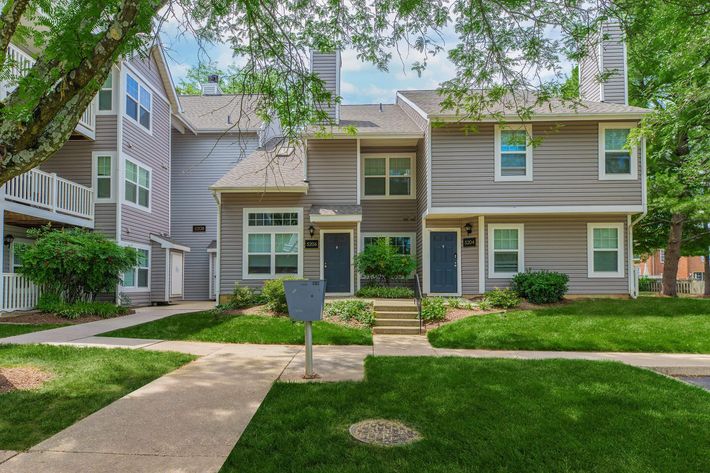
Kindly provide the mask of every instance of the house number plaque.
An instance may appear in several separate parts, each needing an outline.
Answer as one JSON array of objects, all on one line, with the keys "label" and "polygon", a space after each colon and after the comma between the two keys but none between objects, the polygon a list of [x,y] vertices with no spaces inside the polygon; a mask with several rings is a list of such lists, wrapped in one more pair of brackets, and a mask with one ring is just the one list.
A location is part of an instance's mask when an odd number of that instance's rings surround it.
[{"label": "house number plaque", "polygon": [[463,239],[463,247],[476,247],[476,237],[466,237],[464,238]]},{"label": "house number plaque", "polygon": [[318,249],[319,247],[319,240],[315,239],[311,239],[313,240],[305,240],[305,248],[308,249]]}]

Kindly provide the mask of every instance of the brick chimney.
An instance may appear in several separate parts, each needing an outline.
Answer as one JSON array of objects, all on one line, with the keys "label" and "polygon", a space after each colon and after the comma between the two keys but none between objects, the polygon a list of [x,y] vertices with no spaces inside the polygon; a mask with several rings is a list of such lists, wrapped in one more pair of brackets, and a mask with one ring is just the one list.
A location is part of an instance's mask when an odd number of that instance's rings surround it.
[{"label": "brick chimney", "polygon": [[[626,49],[622,30],[619,23],[605,23],[602,28],[602,32],[597,47],[592,49],[579,65],[579,79],[580,97],[585,100],[621,104],[628,104],[627,80],[628,80],[626,56]],[[608,78],[600,83],[601,74],[609,74]]]},{"label": "brick chimney", "polygon": [[[318,74],[321,79],[325,81],[325,88],[332,94],[333,100],[340,96],[340,81],[341,55],[339,49],[332,52],[323,52],[311,51],[311,72]],[[327,112],[331,119],[338,123],[340,118],[340,105],[336,103],[332,103],[331,105],[323,104],[321,109]]]}]

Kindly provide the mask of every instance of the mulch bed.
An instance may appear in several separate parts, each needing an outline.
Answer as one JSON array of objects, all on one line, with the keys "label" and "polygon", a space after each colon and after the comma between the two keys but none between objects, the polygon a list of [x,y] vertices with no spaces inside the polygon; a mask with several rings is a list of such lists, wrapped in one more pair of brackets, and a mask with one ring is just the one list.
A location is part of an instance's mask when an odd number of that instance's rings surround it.
[{"label": "mulch bed", "polygon": [[[58,315],[49,313],[33,312],[28,312],[16,315],[10,315],[3,318],[0,323],[25,324],[37,325],[44,324],[79,324],[101,320],[105,319],[98,316],[86,316],[75,319],[70,319],[58,316]],[[135,310],[130,310],[126,315],[134,314]]]},{"label": "mulch bed", "polygon": [[465,318],[472,316],[478,316],[501,312],[501,309],[480,310],[478,309],[473,310],[461,309],[449,309],[444,320],[425,324],[425,330],[432,330],[439,327],[456,321]]},{"label": "mulch bed", "polygon": [[6,368],[0,367],[0,394],[18,390],[24,390],[37,389],[54,376],[50,373],[33,367],[20,367]]}]

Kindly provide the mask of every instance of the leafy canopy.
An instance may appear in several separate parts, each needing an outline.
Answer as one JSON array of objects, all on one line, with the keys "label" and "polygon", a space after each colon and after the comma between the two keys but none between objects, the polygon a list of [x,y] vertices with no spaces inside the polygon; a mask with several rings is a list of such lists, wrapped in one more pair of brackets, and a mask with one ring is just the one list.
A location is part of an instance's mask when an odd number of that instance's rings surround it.
[{"label": "leafy canopy", "polygon": [[416,268],[416,260],[409,255],[403,255],[399,253],[398,248],[390,244],[386,238],[380,238],[371,244],[367,245],[363,251],[355,256],[355,265],[359,273],[369,279],[373,279],[377,280],[381,283],[389,284],[392,279],[404,278],[409,276]]}]

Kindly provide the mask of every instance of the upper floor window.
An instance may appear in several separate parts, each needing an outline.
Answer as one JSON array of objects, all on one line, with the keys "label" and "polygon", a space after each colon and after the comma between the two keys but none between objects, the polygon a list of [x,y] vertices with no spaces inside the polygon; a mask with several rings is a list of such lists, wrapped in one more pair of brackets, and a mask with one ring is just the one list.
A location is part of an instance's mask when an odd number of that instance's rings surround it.
[{"label": "upper floor window", "polygon": [[126,78],[126,115],[134,120],[148,130],[151,130],[151,110],[152,96],[148,89],[141,84],[131,75],[127,73]]},{"label": "upper floor window", "polygon": [[624,277],[623,262],[623,239],[624,227],[623,223],[596,223],[594,224],[588,224],[588,277]]},{"label": "upper floor window", "polygon": [[105,82],[102,86],[99,92],[98,97],[98,111],[112,111],[113,107],[113,94],[112,73],[109,74]]},{"label": "upper floor window", "polygon": [[112,199],[113,179],[113,160],[116,153],[104,152],[93,152],[94,162],[94,183],[95,197],[97,201],[108,201]]},{"label": "upper floor window", "polygon": [[523,270],[524,260],[523,246],[524,238],[524,228],[523,224],[489,224],[489,278],[509,278]]},{"label": "upper floor window", "polygon": [[630,133],[634,126],[633,124],[623,123],[601,123],[599,126],[599,179],[608,180],[637,179],[637,160],[635,148],[627,149],[627,141]]},{"label": "upper floor window", "polygon": [[248,279],[267,279],[281,276],[301,274],[301,238],[302,234],[301,225],[302,213],[301,209],[245,209],[244,228],[244,253],[243,278]]},{"label": "upper floor window", "polygon": [[363,196],[367,198],[408,198],[414,196],[414,185],[413,178],[414,160],[412,155],[378,155],[363,156]]},{"label": "upper floor window", "polygon": [[531,125],[495,125],[495,181],[532,181],[532,161],[533,155],[531,142],[532,132]]},{"label": "upper floor window", "polygon": [[124,197],[125,201],[143,208],[150,209],[151,170],[126,159],[125,168],[125,193]]}]

